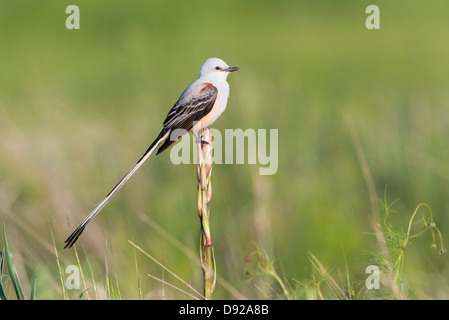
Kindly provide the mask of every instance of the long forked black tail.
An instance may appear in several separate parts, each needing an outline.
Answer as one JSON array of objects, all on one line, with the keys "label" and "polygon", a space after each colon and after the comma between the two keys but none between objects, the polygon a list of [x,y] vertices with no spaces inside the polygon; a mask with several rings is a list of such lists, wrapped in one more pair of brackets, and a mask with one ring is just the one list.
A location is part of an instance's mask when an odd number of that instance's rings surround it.
[{"label": "long forked black tail", "polygon": [[81,223],[69,237],[65,240],[65,244],[64,248],[71,248],[75,243],[87,225],[102,209],[129,179],[139,168],[154,151],[159,145],[159,144],[167,139],[170,133],[170,130],[163,129],[159,135],[150,146],[140,159],[135,165],[118,183],[109,193],[104,200],[99,203],[95,208]]}]

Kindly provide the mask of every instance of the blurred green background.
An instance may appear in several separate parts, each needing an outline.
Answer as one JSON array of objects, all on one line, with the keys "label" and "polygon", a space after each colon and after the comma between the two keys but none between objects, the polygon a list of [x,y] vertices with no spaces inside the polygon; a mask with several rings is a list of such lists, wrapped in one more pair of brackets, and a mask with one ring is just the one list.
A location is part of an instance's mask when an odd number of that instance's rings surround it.
[{"label": "blurred green background", "polygon": [[[213,297],[223,299],[252,299],[279,298],[277,285],[266,276],[256,277],[245,259],[257,245],[271,257],[278,274],[296,288],[315,275],[306,253],[311,252],[344,285],[347,275],[354,284],[365,281],[365,267],[374,262],[369,257],[378,250],[370,221],[372,204],[349,124],[353,124],[370,170],[378,199],[397,200],[392,219],[398,230],[405,230],[412,213],[420,202],[428,203],[446,242],[449,236],[448,214],[449,144],[449,26],[447,1],[208,1],[42,1],[0,0],[0,216],[5,225],[23,286],[28,289],[31,277],[36,276],[38,299],[63,299],[52,239],[52,231],[63,268],[77,263],[73,250],[62,250],[65,238],[134,164],[161,130],[161,123],[183,89],[197,77],[201,64],[209,57],[219,57],[241,70],[229,76],[231,92],[227,110],[212,127],[220,130],[237,128],[279,129],[279,171],[273,176],[259,176],[259,165],[214,165],[211,228],[219,280]],[[93,276],[98,287],[104,286],[108,272],[117,275],[122,299],[137,299],[139,286],[145,299],[182,299],[190,297],[146,275],[151,274],[188,291],[179,281],[138,251],[127,240],[131,240],[193,286],[201,291],[202,276],[198,261],[200,227],[196,209],[197,186],[195,165],[172,165],[169,152],[150,158],[85,231],[76,247],[90,288]],[[447,258],[430,249],[432,234],[426,233],[407,248],[404,276],[409,298],[449,298]],[[380,30],[367,30],[365,8],[372,3],[380,6]],[[65,8],[72,3],[80,7],[80,30],[67,30]],[[83,290],[71,290],[68,297],[76,298]]]}]

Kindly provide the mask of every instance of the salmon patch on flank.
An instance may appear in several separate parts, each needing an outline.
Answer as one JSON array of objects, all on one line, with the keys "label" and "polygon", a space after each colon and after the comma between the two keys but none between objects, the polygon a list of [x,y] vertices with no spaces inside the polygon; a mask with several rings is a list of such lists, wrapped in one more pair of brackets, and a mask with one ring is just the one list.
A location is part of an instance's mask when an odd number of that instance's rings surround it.
[{"label": "salmon patch on flank", "polygon": [[213,86],[213,84],[209,83],[204,83],[202,84],[206,86],[199,91],[201,92],[208,86]]}]

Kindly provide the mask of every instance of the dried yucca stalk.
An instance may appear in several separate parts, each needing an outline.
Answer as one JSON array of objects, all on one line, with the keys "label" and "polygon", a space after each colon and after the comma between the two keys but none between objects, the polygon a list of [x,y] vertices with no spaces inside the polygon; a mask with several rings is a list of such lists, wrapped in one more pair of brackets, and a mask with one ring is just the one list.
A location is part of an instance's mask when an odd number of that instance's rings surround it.
[{"label": "dried yucca stalk", "polygon": [[200,251],[201,265],[203,272],[204,295],[205,299],[211,299],[215,287],[216,275],[216,270],[214,254],[212,246],[209,223],[210,215],[210,204],[212,192],[211,180],[212,168],[212,136],[209,128],[203,128],[199,134],[197,174],[198,178],[198,212],[201,223],[201,232]]}]

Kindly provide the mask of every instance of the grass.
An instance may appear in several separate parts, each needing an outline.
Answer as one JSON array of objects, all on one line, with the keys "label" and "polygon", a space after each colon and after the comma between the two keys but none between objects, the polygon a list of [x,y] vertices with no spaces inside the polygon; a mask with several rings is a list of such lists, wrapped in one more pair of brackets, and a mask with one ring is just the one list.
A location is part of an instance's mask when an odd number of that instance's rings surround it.
[{"label": "grass", "polygon": [[[6,279],[9,274],[9,279],[14,289],[15,295],[18,300],[25,300],[26,297],[21,285],[19,277],[15,266],[13,257],[12,252],[10,248],[5,225],[3,225],[3,236],[4,248],[0,252],[0,296],[1,300],[7,300],[6,286],[5,284],[7,283]],[[34,277],[31,287],[31,292],[29,296],[30,300],[34,300],[36,297],[36,293],[35,289],[36,281]],[[4,266],[5,260],[8,271],[8,275],[4,274]]]},{"label": "grass", "polygon": [[[398,199],[390,213],[392,236],[398,244],[406,239],[411,217],[420,203],[427,203],[445,242],[448,233],[447,192],[449,153],[447,146],[449,45],[443,40],[449,31],[445,14],[449,8],[447,1],[402,1],[379,3],[382,29],[369,32],[364,26],[368,1],[349,1],[339,5],[332,1],[228,2],[205,7],[199,0],[184,4],[149,2],[135,2],[80,1],[81,30],[65,30],[65,7],[71,3],[10,1],[0,3],[0,185],[0,217],[6,226],[15,266],[25,296],[30,298],[34,279],[38,299],[113,299],[174,299],[187,297],[168,283],[193,294],[172,275],[127,242],[131,240],[198,291],[203,280],[198,261],[198,228],[194,165],[172,165],[168,153],[151,158],[84,232],[76,251],[60,250],[65,237],[132,165],[159,131],[161,123],[185,86],[197,76],[199,66],[210,56],[217,56],[242,69],[229,77],[231,90],[228,108],[213,127],[220,130],[227,128],[279,129],[279,170],[274,176],[258,176],[259,165],[215,165],[212,229],[217,270],[216,299],[288,298],[315,299],[340,298],[331,277],[348,298],[394,298],[393,285],[408,298],[443,299],[449,298],[447,255],[440,255],[439,233],[429,226],[419,237],[409,238],[424,229],[422,214],[428,217],[426,206],[420,206],[411,223],[398,285],[393,273],[399,252],[388,241],[381,247],[388,230],[383,223],[385,199]],[[386,260],[392,271],[383,281],[385,292],[364,290],[365,266]],[[246,275],[248,253],[255,251],[253,243],[266,255],[286,290],[273,275]],[[84,279],[79,290],[62,293],[61,281],[68,265],[80,266]],[[8,298],[17,298],[12,284],[8,282]],[[438,250],[430,250],[433,229]]]},{"label": "grass", "polygon": [[[394,281],[389,282],[378,291],[372,290],[362,285],[363,279],[356,280],[350,279],[347,262],[345,261],[347,283],[342,279],[336,280],[331,271],[323,265],[317,257],[311,252],[306,253],[313,269],[312,278],[300,281],[292,279],[298,285],[293,287],[288,279],[279,275],[274,262],[256,243],[254,249],[246,258],[246,274],[253,280],[262,277],[262,281],[254,285],[261,293],[264,299],[294,299],[349,300],[354,298],[359,299],[404,299],[415,298],[409,294],[405,281],[402,277],[404,269],[405,251],[412,241],[421,236],[428,230],[431,230],[433,243],[430,247],[435,250],[437,239],[440,245],[439,255],[446,254],[446,249],[443,245],[442,235],[433,218],[431,208],[425,203],[419,204],[411,216],[405,233],[401,228],[392,227],[391,215],[393,212],[392,207],[395,202],[387,204],[386,198],[383,204],[384,211],[382,240],[387,243],[388,251],[386,255],[379,254],[382,251],[373,251],[371,261],[374,265],[382,268],[382,275],[386,278],[390,277]],[[105,263],[104,297],[98,297],[97,288],[89,265],[93,286],[87,286],[78,255],[75,246],[74,251],[84,289],[75,299],[89,299],[89,291],[93,291],[95,299],[122,300],[117,273],[112,274],[109,263]],[[18,300],[25,300],[25,296],[15,266],[4,224],[3,232],[5,248],[0,251],[0,299],[5,300],[9,299],[6,293],[7,281],[3,271],[4,259],[7,265],[11,282]],[[206,299],[206,297],[162,263],[156,259],[133,242],[129,241],[131,245],[179,281],[188,291],[172,283],[151,274],[147,276],[158,281],[168,288],[172,288],[192,299]],[[67,290],[67,286],[55,244],[55,258],[59,273],[59,278],[63,299],[70,299]],[[412,225],[418,213],[421,214],[422,229],[415,233],[411,233]],[[138,297],[143,299],[136,258],[135,265],[137,273],[137,283]],[[31,287],[30,300],[36,299],[36,279],[34,276]],[[421,208],[427,209],[427,215],[422,212]]]}]

